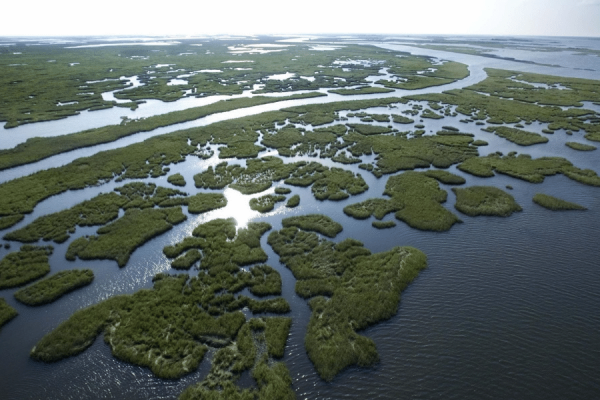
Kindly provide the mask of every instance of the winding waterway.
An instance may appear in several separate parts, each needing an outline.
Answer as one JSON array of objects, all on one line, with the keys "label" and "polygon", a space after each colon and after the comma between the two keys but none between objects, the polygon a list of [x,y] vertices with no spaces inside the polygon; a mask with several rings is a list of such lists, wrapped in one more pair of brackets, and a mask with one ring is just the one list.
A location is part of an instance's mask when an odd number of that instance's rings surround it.
[{"label": "winding waterway", "polygon": [[[600,283],[598,238],[600,227],[600,189],[584,186],[561,175],[546,178],[542,184],[533,184],[501,175],[486,179],[464,174],[453,167],[449,171],[465,177],[469,185],[513,186],[511,193],[524,210],[507,218],[459,216],[465,222],[444,233],[420,232],[400,222],[394,229],[376,230],[368,221],[356,221],[342,213],[343,206],[381,195],[387,178],[377,179],[354,166],[343,166],[362,175],[370,186],[367,192],[340,202],[321,202],[314,199],[309,188],[292,188],[292,194],[301,194],[301,206],[290,211],[281,205],[272,212],[253,220],[270,222],[274,229],[281,229],[281,218],[296,214],[325,213],[345,226],[336,241],[350,237],[360,239],[372,252],[385,251],[395,246],[414,246],[428,254],[428,266],[403,294],[398,315],[363,332],[375,341],[381,360],[373,369],[348,368],[328,384],[319,378],[305,352],[303,342],[310,311],[305,301],[294,294],[295,279],[262,238],[262,246],[269,256],[268,264],[279,270],[283,280],[283,295],[291,305],[293,322],[284,360],[292,374],[294,388],[299,399],[383,399],[416,398],[484,399],[515,398],[540,399],[597,398],[600,393]],[[210,367],[209,356],[194,373],[174,382],[155,378],[149,370],[114,359],[100,337],[83,354],[49,365],[30,360],[26,355],[38,340],[77,310],[117,294],[131,293],[151,286],[151,276],[172,270],[161,249],[188,235],[199,222],[218,215],[199,215],[188,215],[188,220],[134,252],[126,268],[119,269],[114,261],[65,261],[64,254],[71,240],[56,246],[51,261],[52,271],[76,268],[92,268],[96,277],[94,283],[51,304],[37,308],[27,307],[13,300],[13,288],[1,294],[21,315],[3,327],[0,333],[0,392],[5,399],[77,399],[88,398],[173,399],[187,386],[202,379]],[[0,172],[1,182],[102,151],[177,130],[294,105],[412,94],[417,91],[399,91],[383,95],[339,96],[287,101],[228,112],[126,138],[113,143],[69,152],[26,166]],[[427,122],[427,128],[434,131],[444,125],[454,125],[490,143],[479,153],[520,151],[536,156],[559,155],[570,159],[576,166],[600,171],[596,152],[577,152],[564,146],[564,142],[574,139],[559,131],[550,137],[550,143],[523,148],[485,132],[472,124],[459,126],[459,117]],[[484,66],[580,77],[578,69],[559,69],[390,44],[378,45],[468,63],[471,74],[466,80],[420,92],[434,92],[467,86],[485,78]],[[101,186],[63,193],[43,202],[17,226],[23,226],[39,217],[71,206],[121,185],[111,182]],[[44,132],[72,132],[99,125],[96,115],[124,115],[122,108],[82,114],[62,120],[16,127],[35,136]],[[531,199],[538,191],[573,201],[590,209],[585,212],[551,212],[533,203]],[[182,190],[195,191],[192,176],[219,161],[188,157],[185,162],[171,166],[171,173],[181,173],[189,184]],[[234,213],[237,201],[246,205],[249,197],[226,191],[231,204],[227,207]],[[173,103],[169,111],[199,105],[183,99]],[[159,103],[149,103],[148,113],[167,112]],[[454,212],[454,193],[442,185],[449,192],[445,207]],[[77,236],[95,233],[95,228],[77,228]],[[167,187],[166,177],[145,180]],[[325,165],[337,165],[329,160],[317,159]],[[527,129],[539,131],[545,127],[533,125]],[[13,249],[9,250],[0,249],[0,258]],[[391,112],[382,108],[368,111]]]}]

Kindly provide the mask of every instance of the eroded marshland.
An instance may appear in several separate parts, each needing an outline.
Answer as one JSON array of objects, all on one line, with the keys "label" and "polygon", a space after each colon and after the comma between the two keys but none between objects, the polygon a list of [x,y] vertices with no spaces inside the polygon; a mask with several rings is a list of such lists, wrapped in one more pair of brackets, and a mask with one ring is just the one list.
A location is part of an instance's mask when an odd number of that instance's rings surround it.
[{"label": "eroded marshland", "polygon": [[[116,359],[143,368],[168,383],[193,378],[179,398],[268,399],[294,398],[299,395],[289,360],[289,347],[301,346],[321,380],[334,383],[349,370],[367,374],[384,367],[377,342],[369,337],[383,322],[397,317],[401,293],[427,267],[427,254],[407,243],[395,243],[382,251],[371,251],[367,238],[346,236],[344,226],[352,219],[368,234],[378,230],[392,238],[399,232],[423,232],[434,237],[491,216],[510,227],[521,213],[540,206],[552,211],[571,210],[590,212],[597,206],[562,193],[560,198],[534,190],[525,203],[521,192],[556,175],[594,191],[600,186],[598,173],[572,154],[594,151],[593,142],[600,141],[600,115],[583,102],[600,103],[599,82],[486,68],[487,79],[462,89],[403,97],[376,97],[397,89],[421,89],[463,80],[470,73],[464,64],[388,51],[371,46],[349,45],[330,51],[317,51],[305,44],[270,53],[257,54],[237,43],[206,41],[189,55],[189,42],[154,51],[131,47],[56,50],[50,64],[45,46],[0,53],[3,97],[15,100],[0,104],[0,119],[7,121],[6,127],[72,116],[82,110],[116,107],[134,107],[146,98],[172,102],[184,97],[253,92],[264,96],[236,99],[52,138],[36,138],[0,153],[0,169],[6,169],[66,152],[229,110],[277,102],[269,93],[294,92],[296,98],[326,96],[322,89],[349,97],[346,101],[301,105],[160,135],[0,184],[0,228],[5,247],[0,265],[0,289],[19,288],[1,296],[0,327],[28,317],[29,307],[17,314],[15,301],[39,308],[50,307],[94,287],[97,270],[83,269],[95,260],[106,260],[116,273],[129,267],[133,256],[172,232],[173,239],[159,249],[167,265],[139,290],[104,297],[35,333],[35,346],[20,356],[58,367],[63,359],[81,356],[100,336]],[[49,200],[80,192],[85,200],[50,210],[42,209]],[[54,77],[41,93],[39,75],[23,65],[43,65],[44,74]],[[296,296],[309,317],[301,317],[288,299]],[[144,84],[128,88],[120,76],[135,76]],[[285,274],[293,280],[293,293],[283,293]],[[110,90],[120,102],[103,99]],[[326,212],[338,207],[335,220]],[[373,95],[356,101],[353,95]],[[291,332],[300,332],[302,337],[292,339]]]}]

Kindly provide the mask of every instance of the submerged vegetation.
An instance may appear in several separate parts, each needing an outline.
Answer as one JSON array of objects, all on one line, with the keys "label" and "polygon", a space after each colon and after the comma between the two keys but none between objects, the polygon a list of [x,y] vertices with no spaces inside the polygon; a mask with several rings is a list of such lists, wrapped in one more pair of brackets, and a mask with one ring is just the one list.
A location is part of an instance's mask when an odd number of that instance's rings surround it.
[{"label": "submerged vegetation", "polygon": [[88,269],[86,270],[70,270],[62,271],[20,290],[15,293],[15,298],[22,303],[32,306],[36,306],[52,302],[56,300],[62,296],[79,288],[90,284],[94,280],[94,275],[92,271]]}]

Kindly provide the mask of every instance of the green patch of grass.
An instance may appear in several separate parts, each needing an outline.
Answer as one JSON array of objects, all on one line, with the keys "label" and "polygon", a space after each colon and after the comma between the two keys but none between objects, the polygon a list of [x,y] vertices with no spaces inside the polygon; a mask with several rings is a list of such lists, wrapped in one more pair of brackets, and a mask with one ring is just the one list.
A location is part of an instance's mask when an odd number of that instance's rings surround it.
[{"label": "green patch of grass", "polygon": [[253,198],[249,201],[251,209],[264,213],[268,212],[273,210],[276,203],[284,201],[286,197],[282,195],[265,195],[257,198]]},{"label": "green patch of grass", "polygon": [[285,195],[291,193],[291,189],[283,187],[279,187],[275,188],[275,193],[279,195]]},{"label": "green patch of grass", "polygon": [[547,209],[556,211],[559,210],[585,210],[588,209],[584,207],[575,203],[570,202],[548,195],[540,193],[536,193],[533,198],[533,202]]},{"label": "green patch of grass", "polygon": [[385,229],[392,228],[396,226],[396,223],[393,221],[373,221],[372,224],[372,226],[378,229]]},{"label": "green patch of grass", "polygon": [[492,154],[485,157],[472,158],[457,166],[460,170],[476,176],[485,177],[490,177],[494,176],[494,171],[533,183],[539,183],[543,182],[546,176],[550,176],[561,173],[569,178],[590,186],[600,186],[600,179],[594,171],[588,169],[582,170],[573,166],[569,161],[563,158],[555,157],[543,157],[536,159],[532,159],[531,156],[523,154],[518,155],[510,154],[506,156],[502,156],[498,154]]},{"label": "green patch of grass", "polygon": [[317,97],[324,95],[320,93],[308,93],[284,98],[278,97],[268,97],[258,96],[250,98],[223,100],[207,106],[193,108],[126,122],[125,124],[102,127],[71,134],[53,137],[39,137],[31,138],[12,149],[0,150],[0,170],[38,161],[57,154],[81,148],[93,146],[114,141],[137,133],[146,132],[162,127],[193,120],[217,113],[290,99]]},{"label": "green patch of grass", "polygon": [[524,146],[528,146],[543,143],[547,143],[548,139],[536,133],[526,131],[519,129],[502,126],[498,127],[489,127],[484,130],[488,132],[492,132],[499,136],[519,145]]},{"label": "green patch of grass", "polygon": [[24,216],[25,215],[11,215],[4,217],[0,217],[0,230],[6,229],[16,224],[22,220],[23,220]]},{"label": "green patch of grass", "polygon": [[[250,327],[244,328],[246,320],[240,309],[247,307],[254,313],[261,312],[281,313],[289,311],[289,304],[281,297],[259,301],[235,294],[247,287],[257,296],[281,294],[281,279],[277,271],[265,265],[258,265],[247,271],[241,270],[241,266],[266,260],[266,255],[260,247],[260,237],[271,227],[265,223],[250,223],[247,228],[236,232],[234,220],[214,220],[197,227],[193,232],[196,246],[202,253],[201,270],[197,276],[158,274],[153,278],[154,288],[141,290],[132,295],[116,296],[96,305],[78,311],[41,340],[31,351],[31,357],[40,361],[52,362],[78,354],[90,346],[98,335],[102,333],[114,356],[126,362],[150,368],[156,376],[166,379],[176,379],[195,370],[209,347],[228,347],[237,336],[238,347],[253,349]],[[279,357],[286,340],[290,323],[260,321],[251,326],[260,325],[272,344],[265,346],[274,357]],[[175,256],[186,249],[176,244],[171,251],[164,251]],[[255,357],[248,357],[251,368],[254,364]],[[243,344],[244,340],[251,340],[247,347]]]},{"label": "green patch of grass", "polygon": [[360,203],[353,204],[344,208],[345,213],[357,219],[367,219],[373,214],[377,219],[381,219],[391,212],[396,212],[396,218],[403,221],[413,228],[421,230],[442,231],[449,230],[453,224],[462,221],[440,204],[447,200],[447,192],[439,188],[439,185],[435,178],[428,176],[432,174],[440,180],[444,180],[458,184],[462,178],[444,171],[437,173],[433,171],[419,172],[409,171],[389,178],[384,193],[392,198],[388,199],[370,199]]},{"label": "green patch of grass", "polygon": [[179,173],[171,175],[167,178],[167,180],[168,182],[176,186],[184,187],[186,184],[186,182],[183,176]]},{"label": "green patch of grass", "polygon": [[487,146],[488,144],[489,143],[483,140],[476,140],[471,143],[474,146]]},{"label": "green patch of grass", "polygon": [[414,123],[414,120],[410,118],[397,114],[392,114],[392,118],[394,123],[407,124]]},{"label": "green patch of grass", "polygon": [[197,249],[191,249],[184,254],[175,259],[171,264],[172,268],[180,270],[187,270],[198,261],[202,259],[202,253]]},{"label": "green patch of grass", "polygon": [[591,145],[584,144],[576,142],[566,142],[565,145],[575,150],[582,151],[591,151],[596,150],[596,147]]},{"label": "green patch of grass", "polygon": [[94,277],[92,270],[87,269],[85,270],[70,270],[62,271],[16,292],[14,296],[19,301],[24,304],[31,306],[36,306],[53,302],[62,296],[84,286],[88,285],[93,281]]},{"label": "green patch of grass", "polygon": [[[187,400],[203,398],[218,400],[247,400],[251,399],[264,400],[292,400],[296,398],[292,388],[292,381],[288,370],[283,363],[273,362],[272,357],[278,358],[283,356],[283,351],[291,323],[291,319],[287,318],[250,319],[240,330],[235,344],[219,350],[214,357],[211,370],[204,380],[186,389],[178,399]],[[257,383],[257,388],[241,389],[234,384],[241,372],[251,369],[251,375]]]},{"label": "green patch of grass", "polygon": [[50,267],[48,261],[48,257],[53,253],[53,246],[41,246],[23,245],[18,252],[13,252],[6,255],[0,262],[0,289],[15,287],[20,286],[40,278],[50,272]]},{"label": "green patch of grass", "polygon": [[198,214],[227,206],[227,200],[223,194],[217,193],[198,193],[197,195],[191,196],[186,199],[186,202],[188,206],[188,211],[193,214]]},{"label": "green patch of grass", "polygon": [[454,223],[461,222],[461,220],[442,206],[441,203],[445,202],[447,198],[447,192],[441,189],[435,179],[428,177],[426,174],[409,171],[402,174],[390,177],[388,180],[384,194],[391,196],[393,201],[397,204],[402,204],[402,207],[395,214],[396,218],[405,222],[410,226],[420,230],[443,231],[449,230]]},{"label": "green patch of grass", "polygon": [[508,217],[514,212],[519,211],[523,209],[517,204],[512,196],[498,188],[489,186],[474,186],[466,188],[454,188],[452,189],[456,195],[456,201],[455,208],[459,211],[470,216],[477,216],[482,215]]},{"label": "green patch of grass", "polygon": [[423,173],[427,176],[433,178],[444,184],[449,184],[458,185],[463,184],[467,181],[463,177],[453,174],[447,171],[441,170],[428,170]]},{"label": "green patch of grass", "polygon": [[84,259],[114,259],[120,267],[125,266],[134,250],[156,236],[169,230],[176,224],[183,222],[186,218],[180,207],[163,209],[128,209],[123,217],[110,224],[98,229],[98,236],[78,238],[70,244],[66,254],[66,259],[73,260],[77,257]]},{"label": "green patch of grass", "polygon": [[365,94],[386,93],[393,92],[393,89],[388,89],[376,87],[368,86],[362,86],[352,89],[338,89],[330,90],[327,92],[343,95],[352,95]]},{"label": "green patch of grass", "polygon": [[398,247],[386,252],[372,254],[358,241],[348,239],[336,244],[318,237],[315,233],[304,232],[295,227],[288,227],[269,235],[268,242],[297,279],[296,292],[303,297],[311,299],[309,303],[312,311],[305,339],[306,350],[318,373],[323,379],[330,381],[342,370],[353,365],[364,367],[372,366],[378,359],[375,343],[369,338],[359,335],[357,331],[387,319],[396,314],[401,292],[426,265],[425,255],[414,248]]},{"label": "green patch of grass", "polygon": [[18,312],[8,304],[4,298],[0,298],[0,328],[18,315]]},{"label": "green patch of grass", "polygon": [[297,193],[296,195],[294,195],[287,201],[286,206],[286,207],[293,208],[297,207],[300,203],[300,197]]},{"label": "green patch of grass", "polygon": [[349,127],[355,131],[363,135],[376,135],[390,133],[391,129],[388,127],[366,124],[348,124]]},{"label": "green patch of grass", "polygon": [[436,113],[429,109],[426,109],[422,112],[421,117],[423,118],[436,119],[440,119],[444,118],[443,116]]},{"label": "green patch of grass", "polygon": [[284,228],[292,227],[296,227],[306,231],[311,231],[320,233],[331,238],[335,237],[343,229],[341,225],[325,215],[315,214],[309,214],[311,215],[306,215],[286,218],[281,221]]}]

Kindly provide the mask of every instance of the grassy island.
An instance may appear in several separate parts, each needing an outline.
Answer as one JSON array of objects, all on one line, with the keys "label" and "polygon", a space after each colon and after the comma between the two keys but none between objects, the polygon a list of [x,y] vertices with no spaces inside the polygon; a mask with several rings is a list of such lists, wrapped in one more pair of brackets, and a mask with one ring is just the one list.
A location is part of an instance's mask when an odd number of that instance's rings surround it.
[{"label": "grassy island", "polygon": [[286,197],[282,195],[266,195],[256,198],[254,198],[249,201],[251,209],[264,213],[268,212],[273,210],[276,203],[279,202],[285,201]]},{"label": "grassy island", "polygon": [[0,328],[18,315],[18,312],[8,304],[4,298],[0,298]]},{"label": "grassy island", "polygon": [[50,272],[50,266],[48,260],[53,251],[53,246],[41,246],[23,245],[18,252],[8,253],[0,262],[0,289],[15,287],[20,286],[42,277]]},{"label": "grassy island", "polygon": [[167,179],[168,182],[176,186],[184,187],[186,184],[186,182],[184,178],[181,174],[177,173],[177,174],[170,175]]},{"label": "grassy island", "polygon": [[182,212],[181,207],[162,209],[128,209],[123,217],[110,224],[98,229],[98,236],[84,237],[78,238],[70,244],[66,254],[67,260],[73,260],[77,257],[84,259],[111,259],[116,260],[120,268],[125,266],[134,250],[154,237],[171,229],[174,225],[182,222],[187,218]]},{"label": "grassy island", "polygon": [[522,208],[517,204],[512,196],[498,188],[489,186],[475,186],[466,188],[454,188],[452,189],[456,195],[456,201],[455,208],[462,213],[471,216],[485,215],[506,217],[510,216],[513,212],[522,211]]},{"label": "grassy island", "polygon": [[153,278],[154,288],[139,291],[132,295],[115,296],[95,305],[78,311],[41,340],[31,351],[31,357],[37,360],[52,362],[78,354],[90,346],[99,334],[104,333],[104,339],[116,357],[130,363],[150,368],[157,377],[168,379],[178,378],[195,370],[209,347],[226,349],[237,345],[243,359],[237,366],[239,372],[254,367],[251,330],[263,332],[268,343],[266,350],[269,357],[281,358],[290,324],[288,319],[272,318],[246,322],[244,315],[240,310],[247,306],[253,313],[284,313],[289,311],[289,304],[281,297],[256,300],[237,293],[247,287],[257,296],[281,295],[281,279],[277,271],[266,265],[258,265],[243,271],[242,266],[266,260],[266,255],[260,247],[260,237],[271,227],[265,223],[252,223],[246,228],[236,232],[234,220],[215,220],[198,226],[194,231],[194,236],[185,239],[180,243],[165,249],[165,253],[174,257],[191,248],[202,250],[201,270],[197,276],[159,274]]},{"label": "grassy island", "polygon": [[94,277],[92,270],[87,269],[85,270],[72,270],[62,271],[20,290],[15,293],[15,298],[22,303],[31,306],[36,306],[53,302],[62,296],[79,288],[88,285],[93,281]]},{"label": "grassy island", "polygon": [[312,313],[305,339],[306,350],[318,373],[323,379],[330,381],[341,371],[351,365],[366,367],[371,366],[379,359],[374,341],[356,332],[387,319],[396,313],[401,291],[409,284],[426,265],[426,256],[414,248],[400,247],[374,255],[356,240],[348,239],[336,244],[320,238],[315,233],[302,231],[293,225],[269,235],[268,242],[297,279],[296,291],[301,297],[308,298]]},{"label": "grassy island", "polygon": [[565,145],[572,149],[580,151],[592,151],[597,149],[596,147],[591,145],[575,142],[566,142]]},{"label": "grassy island", "polygon": [[533,202],[547,209],[556,211],[561,210],[586,210],[587,208],[582,206],[575,203],[570,202],[548,195],[540,193],[536,193],[533,198]]},{"label": "grassy island", "polygon": [[284,228],[293,227],[297,227],[305,231],[311,231],[319,233],[331,238],[335,237],[336,235],[344,229],[341,225],[325,215],[316,214],[306,215],[286,218],[281,221]]}]

